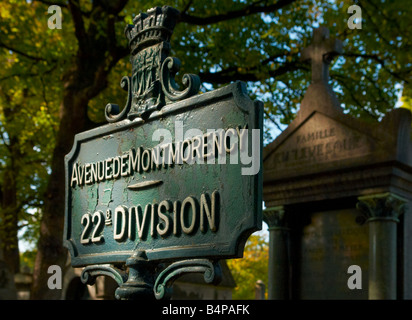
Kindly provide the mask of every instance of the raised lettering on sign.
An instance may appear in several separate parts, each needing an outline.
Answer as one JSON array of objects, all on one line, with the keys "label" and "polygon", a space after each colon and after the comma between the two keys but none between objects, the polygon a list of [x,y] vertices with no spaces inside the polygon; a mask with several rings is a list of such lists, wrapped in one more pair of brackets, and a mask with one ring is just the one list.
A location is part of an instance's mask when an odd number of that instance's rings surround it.
[{"label": "raised lettering on sign", "polygon": [[[207,193],[201,194],[200,199],[190,196],[186,197],[183,201],[176,201],[164,200],[159,203],[151,203],[147,204],[143,207],[140,205],[128,207],[120,205],[115,208],[113,215],[113,225],[107,223],[105,227],[113,227],[113,239],[118,242],[133,241],[138,238],[143,241],[155,237],[160,236],[164,238],[171,236],[179,236],[182,234],[192,234],[200,231],[204,233],[208,231],[214,232],[218,231],[220,200],[218,191],[214,191],[210,197]],[[81,223],[84,227],[81,236],[80,242],[84,245],[88,245],[101,242],[104,238],[103,233],[105,225],[104,212],[98,211],[91,215],[87,213],[82,216]]]},{"label": "raised lettering on sign", "polygon": [[226,153],[238,155],[237,150],[241,152],[247,151],[247,139],[245,140],[247,133],[246,126],[243,128],[230,128],[226,130],[213,130],[204,134],[172,143],[167,143],[148,149],[141,147],[133,147],[123,154],[95,162],[85,163],[75,162],[71,170],[70,187],[89,185],[109,180],[118,179],[131,176],[135,173],[141,173],[164,169],[177,164],[183,164],[204,163],[205,158],[208,160],[217,158],[225,164],[226,158]]}]

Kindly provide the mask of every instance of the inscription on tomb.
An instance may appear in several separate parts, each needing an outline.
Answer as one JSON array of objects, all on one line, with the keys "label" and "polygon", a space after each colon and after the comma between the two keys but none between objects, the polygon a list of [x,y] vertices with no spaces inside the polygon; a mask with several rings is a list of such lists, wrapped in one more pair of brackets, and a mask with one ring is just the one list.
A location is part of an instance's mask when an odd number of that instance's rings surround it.
[{"label": "inscription on tomb", "polygon": [[347,159],[366,155],[371,152],[371,147],[367,137],[360,133],[343,125],[336,121],[318,113],[317,113],[295,131],[271,156],[272,164],[276,169],[289,168],[317,164]]}]

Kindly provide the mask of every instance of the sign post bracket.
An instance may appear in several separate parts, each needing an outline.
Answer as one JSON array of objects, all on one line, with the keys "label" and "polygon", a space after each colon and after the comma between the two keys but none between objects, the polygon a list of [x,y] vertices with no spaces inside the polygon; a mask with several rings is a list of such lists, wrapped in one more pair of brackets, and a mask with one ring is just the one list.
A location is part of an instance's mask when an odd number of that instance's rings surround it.
[{"label": "sign post bracket", "polygon": [[170,288],[174,281],[179,277],[188,273],[203,273],[205,282],[209,284],[219,284],[222,279],[222,271],[219,262],[206,259],[191,259],[174,262],[168,266],[156,276],[157,265],[147,259],[146,255],[144,250],[139,250],[125,261],[128,268],[128,272],[108,264],[96,265],[91,265],[84,268],[81,275],[81,279],[84,284],[94,285],[96,277],[101,276],[109,276],[115,280],[119,286],[116,290],[115,295],[117,300],[137,300],[170,299],[172,292]]},{"label": "sign post bracket", "polygon": [[222,279],[222,272],[221,267],[218,261],[213,261],[206,259],[190,259],[173,263],[163,270],[159,275],[156,280],[154,288],[154,292],[156,299],[169,299],[172,293],[170,287],[176,279],[184,274],[189,273],[203,273],[205,282],[209,284],[219,284]]}]

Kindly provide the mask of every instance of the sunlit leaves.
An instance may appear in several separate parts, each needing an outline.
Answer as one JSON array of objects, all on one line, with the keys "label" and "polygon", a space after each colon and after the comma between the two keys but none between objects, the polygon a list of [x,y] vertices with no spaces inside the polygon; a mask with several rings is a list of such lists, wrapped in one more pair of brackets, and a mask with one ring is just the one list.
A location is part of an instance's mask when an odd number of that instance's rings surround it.
[{"label": "sunlit leaves", "polygon": [[237,285],[233,292],[232,299],[255,299],[255,285],[258,280],[264,281],[267,289],[268,281],[268,275],[267,271],[268,261],[268,245],[263,235],[252,235],[247,241],[244,252],[244,257],[241,259],[235,259],[227,261],[229,267]]},{"label": "sunlit leaves", "polygon": [[[14,194],[12,199],[2,199],[2,206],[1,217],[6,220],[9,215],[17,216],[19,223],[8,229],[24,228],[22,234],[26,239],[38,234],[32,230],[38,228],[40,209],[43,202],[43,196],[48,179],[50,161],[54,146],[55,134],[58,129],[57,122],[59,105],[61,101],[61,87],[56,85],[60,80],[59,72],[64,65],[64,55],[68,53],[67,47],[70,43],[69,39],[63,40],[66,31],[70,30],[69,24],[64,32],[54,32],[47,27],[47,7],[36,2],[12,1],[2,1],[0,5],[0,10],[2,17],[0,21],[0,60],[2,64],[0,71],[0,121],[2,137],[0,141],[0,156],[1,160],[0,177],[0,185],[3,191],[7,188],[7,192]],[[13,175],[13,180],[5,179],[9,175]],[[14,240],[2,238],[6,242]],[[36,214],[37,219],[33,219]]]}]

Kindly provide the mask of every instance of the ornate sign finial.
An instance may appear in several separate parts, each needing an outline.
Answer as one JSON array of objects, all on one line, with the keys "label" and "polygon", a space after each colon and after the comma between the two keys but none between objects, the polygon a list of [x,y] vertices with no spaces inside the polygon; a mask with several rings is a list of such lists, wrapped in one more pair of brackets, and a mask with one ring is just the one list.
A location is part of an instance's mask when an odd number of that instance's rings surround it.
[{"label": "ornate sign finial", "polygon": [[342,53],[342,41],[335,39],[329,39],[329,30],[325,27],[321,27],[314,29],[313,36],[313,41],[311,45],[303,50],[300,58],[304,61],[310,60],[312,65],[312,83],[320,83],[318,82],[328,83],[329,77],[329,73],[328,71],[329,65],[334,57]]},{"label": "ornate sign finial", "polygon": [[128,91],[126,106],[121,112],[118,105],[109,103],[106,107],[106,119],[110,122],[114,122],[128,118],[132,120],[137,117],[146,118],[154,111],[160,109],[169,102],[184,99],[199,92],[200,82],[198,76],[191,74],[184,74],[183,83],[187,88],[180,92],[174,81],[174,77],[180,68],[180,61],[175,58],[169,57],[170,49],[170,40],[180,11],[168,6],[161,7],[156,7],[138,15],[133,20],[133,25],[126,25],[125,34],[131,50],[132,77],[124,76],[120,84],[123,89]]}]

